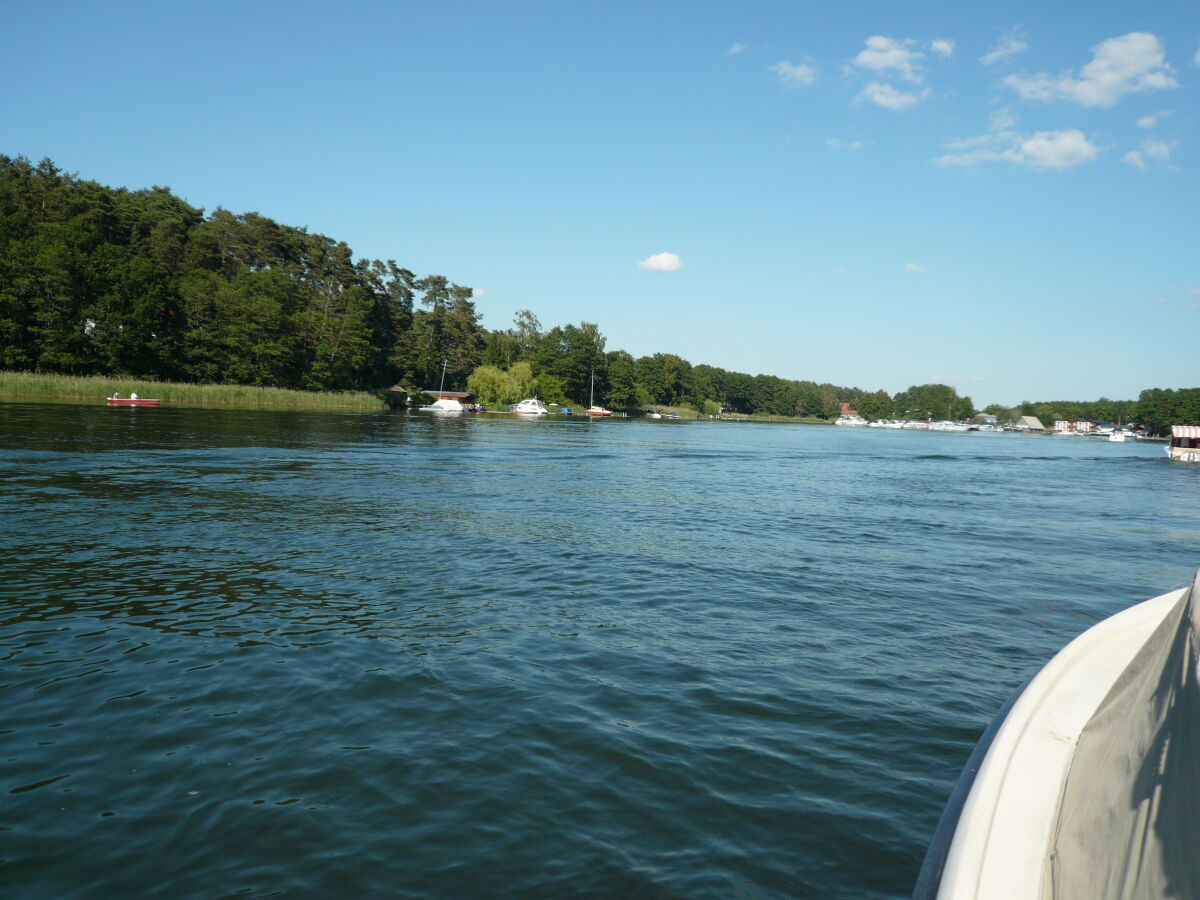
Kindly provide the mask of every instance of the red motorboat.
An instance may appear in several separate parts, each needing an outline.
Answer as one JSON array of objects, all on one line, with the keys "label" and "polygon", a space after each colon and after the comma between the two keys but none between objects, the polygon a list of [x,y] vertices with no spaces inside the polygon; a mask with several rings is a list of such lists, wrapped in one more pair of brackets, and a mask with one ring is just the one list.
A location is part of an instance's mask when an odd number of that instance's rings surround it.
[{"label": "red motorboat", "polygon": [[108,406],[159,407],[161,400],[157,399],[140,398],[136,397],[124,398],[115,395],[105,399]]}]

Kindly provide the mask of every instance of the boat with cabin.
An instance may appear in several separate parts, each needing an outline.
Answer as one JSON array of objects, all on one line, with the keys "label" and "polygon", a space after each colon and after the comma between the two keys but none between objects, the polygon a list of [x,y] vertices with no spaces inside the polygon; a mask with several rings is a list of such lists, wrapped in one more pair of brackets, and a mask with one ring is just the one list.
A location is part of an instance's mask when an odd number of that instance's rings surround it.
[{"label": "boat with cabin", "polygon": [[1200,462],[1200,426],[1190,425],[1173,425],[1171,441],[1164,449],[1170,459],[1187,462]]},{"label": "boat with cabin", "polygon": [[510,406],[510,411],[520,415],[529,415],[536,416],[547,415],[549,411],[545,405],[540,399],[535,397],[524,400]]},{"label": "boat with cabin", "polygon": [[972,753],[938,825],[917,881],[914,900],[1120,900],[1200,897],[1200,856],[1195,845],[1200,829],[1200,673],[1196,652],[1200,645],[1200,573],[1190,585],[1137,604],[1089,628],[1063,648],[999,713]]}]

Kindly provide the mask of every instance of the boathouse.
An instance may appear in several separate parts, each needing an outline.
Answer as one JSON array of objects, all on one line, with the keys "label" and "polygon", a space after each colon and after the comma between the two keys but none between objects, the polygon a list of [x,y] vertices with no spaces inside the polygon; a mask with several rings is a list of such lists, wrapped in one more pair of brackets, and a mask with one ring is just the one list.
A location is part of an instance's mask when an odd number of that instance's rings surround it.
[{"label": "boathouse", "polygon": [[1032,432],[1044,432],[1045,428],[1038,418],[1034,416],[1030,416],[1026,415],[1021,417],[1016,424],[1017,430]]}]

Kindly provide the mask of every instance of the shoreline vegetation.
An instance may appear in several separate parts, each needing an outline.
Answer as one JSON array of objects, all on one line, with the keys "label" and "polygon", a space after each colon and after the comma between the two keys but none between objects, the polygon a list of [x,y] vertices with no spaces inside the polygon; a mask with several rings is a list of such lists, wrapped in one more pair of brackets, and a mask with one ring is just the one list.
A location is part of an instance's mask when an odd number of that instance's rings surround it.
[{"label": "shoreline vegetation", "polygon": [[127,398],[133,391],[146,398],[157,398],[170,405],[205,406],[225,406],[256,409],[328,409],[340,411],[383,411],[388,407],[379,395],[363,392],[316,392],[257,386],[168,382],[110,376],[75,376],[39,373],[0,371],[0,400],[67,401],[89,401],[98,403],[117,392]]},{"label": "shoreline vegetation", "polygon": [[[473,289],[436,273],[421,277],[392,260],[357,259],[347,243],[260,215],[195,208],[166,188],[116,189],[64,172],[47,158],[37,163],[0,154],[0,373],[9,373],[0,395],[79,401],[133,391],[171,403],[227,406],[380,410],[391,406],[402,392],[415,396],[434,388],[475,393],[481,403],[496,409],[529,397],[582,409],[594,404],[619,412],[670,408],[710,417],[782,422],[831,422],[847,404],[867,419],[965,420],[977,413],[972,400],[947,384],[914,385],[895,394],[824,382],[732,371],[662,352],[636,357],[623,349],[611,349],[596,322],[543,326],[531,309],[517,311],[511,329],[484,328]],[[1029,403],[982,410],[1006,422],[1032,414],[1048,425],[1060,418],[1141,424],[1154,433],[1168,432],[1172,424],[1200,424],[1200,387],[1175,391],[1150,388],[1134,400]]]}]

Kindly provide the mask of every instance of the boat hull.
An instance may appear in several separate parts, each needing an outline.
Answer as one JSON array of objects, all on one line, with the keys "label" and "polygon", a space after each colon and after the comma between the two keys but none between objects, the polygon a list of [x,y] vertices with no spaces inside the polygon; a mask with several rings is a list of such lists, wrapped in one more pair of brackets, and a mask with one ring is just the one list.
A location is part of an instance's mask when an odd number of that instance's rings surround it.
[{"label": "boat hull", "polygon": [[[1191,819],[1178,811],[1194,803],[1196,782],[1187,774],[1197,753],[1196,721],[1200,708],[1189,660],[1196,638],[1195,598],[1200,596],[1199,578],[1190,587],[1144,601],[1097,624],[1063,648],[1002,710],[972,755],[939,825],[913,895],[920,900],[1039,900],[1078,897],[1090,898],[1200,896],[1200,869],[1191,863]],[[1111,886],[1137,881],[1141,891],[1109,894],[1097,885],[1102,881]],[[1171,871],[1183,893],[1173,894],[1157,889]],[[1158,804],[1157,791],[1176,800]]]},{"label": "boat hull", "polygon": [[136,399],[136,400],[124,398],[117,399],[111,398],[106,398],[107,405],[112,406],[147,407],[158,407],[161,402],[159,399]]}]

